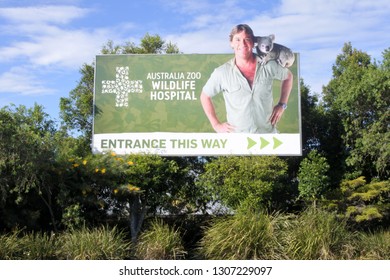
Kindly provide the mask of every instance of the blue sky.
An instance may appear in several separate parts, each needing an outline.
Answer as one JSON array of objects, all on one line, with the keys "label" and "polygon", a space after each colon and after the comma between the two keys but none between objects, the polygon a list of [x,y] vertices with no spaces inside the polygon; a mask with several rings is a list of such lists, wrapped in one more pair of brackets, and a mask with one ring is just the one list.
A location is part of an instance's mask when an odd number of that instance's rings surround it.
[{"label": "blue sky", "polygon": [[331,78],[333,65],[345,42],[351,42],[353,47],[368,53],[374,59],[381,60],[383,51],[390,47],[390,2],[386,0],[279,0],[269,1],[263,0],[249,1],[227,0],[96,0],[0,0],[0,107],[13,103],[17,105],[23,104],[29,107],[36,103],[44,106],[46,112],[54,119],[59,119],[59,101],[61,97],[68,97],[71,90],[75,88],[80,77],[79,69],[84,63],[91,64],[106,42],[111,39],[116,43],[133,42],[137,45],[146,33],[153,35],[158,34],[166,41],[176,43],[182,53],[231,53],[228,40],[228,35],[232,27],[239,23],[248,23],[257,35],[276,34],[276,41],[300,53],[300,74],[313,93],[321,93],[322,86],[327,84]]}]

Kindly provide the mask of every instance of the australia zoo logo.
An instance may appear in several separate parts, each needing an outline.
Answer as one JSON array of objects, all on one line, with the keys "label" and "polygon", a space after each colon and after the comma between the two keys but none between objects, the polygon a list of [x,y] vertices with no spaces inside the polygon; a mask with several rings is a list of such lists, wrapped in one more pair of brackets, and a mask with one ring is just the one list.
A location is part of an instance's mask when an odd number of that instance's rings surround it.
[{"label": "australia zoo logo", "polygon": [[102,94],[115,94],[115,107],[128,107],[128,102],[129,94],[134,93],[143,93],[143,87],[142,80],[130,80],[129,75],[129,66],[121,66],[116,68],[115,80],[102,80]]}]

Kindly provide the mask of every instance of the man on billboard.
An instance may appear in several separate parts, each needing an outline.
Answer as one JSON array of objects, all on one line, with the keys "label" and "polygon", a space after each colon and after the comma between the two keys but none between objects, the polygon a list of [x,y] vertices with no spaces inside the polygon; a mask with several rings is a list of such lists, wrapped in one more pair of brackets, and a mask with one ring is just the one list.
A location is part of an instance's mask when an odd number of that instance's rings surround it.
[{"label": "man on billboard", "polygon": [[[275,60],[271,60],[264,64],[258,56],[253,51],[255,43],[255,37],[251,28],[245,24],[239,24],[233,28],[230,34],[230,44],[234,52],[234,58],[215,69],[206,83],[203,88],[200,98],[203,109],[214,130],[219,133],[278,133],[276,126],[287,106],[288,99],[293,85],[293,76],[290,70],[278,64]],[[215,96],[222,92],[225,101],[227,122],[221,122],[216,113],[212,99]],[[281,86],[279,102],[274,107],[272,89],[274,80],[281,80]]]}]

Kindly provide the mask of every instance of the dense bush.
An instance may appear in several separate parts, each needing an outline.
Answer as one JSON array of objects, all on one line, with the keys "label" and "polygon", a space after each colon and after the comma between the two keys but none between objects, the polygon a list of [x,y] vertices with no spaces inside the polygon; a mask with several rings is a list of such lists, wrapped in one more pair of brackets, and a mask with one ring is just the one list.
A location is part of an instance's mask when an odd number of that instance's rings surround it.
[{"label": "dense bush", "polygon": [[354,232],[349,231],[344,220],[340,219],[332,213],[316,209],[309,209],[304,212],[296,215],[276,214],[271,215],[260,212],[241,210],[234,215],[215,218],[204,227],[202,239],[197,243],[197,248],[190,252],[183,247],[183,227],[179,228],[159,220],[154,220],[141,234],[133,252],[128,237],[125,232],[121,231],[115,227],[88,228],[84,227],[55,234],[26,232],[18,230],[0,236],[0,259],[7,260],[75,259],[82,260],[154,259],[159,260],[192,258],[205,259],[223,259],[239,260],[260,259],[283,260],[287,259],[310,260],[350,259],[377,260],[390,260],[390,231],[384,229],[376,232]]}]

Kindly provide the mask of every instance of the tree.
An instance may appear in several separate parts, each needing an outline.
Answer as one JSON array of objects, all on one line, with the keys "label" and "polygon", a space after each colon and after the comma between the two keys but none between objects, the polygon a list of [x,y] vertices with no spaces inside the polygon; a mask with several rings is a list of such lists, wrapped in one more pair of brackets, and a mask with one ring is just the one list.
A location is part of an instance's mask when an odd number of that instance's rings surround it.
[{"label": "tree", "polygon": [[205,172],[201,174],[199,184],[203,187],[209,189],[210,193],[215,194],[215,200],[220,200],[228,207],[234,210],[245,204],[254,209],[258,209],[263,208],[268,209],[272,209],[277,202],[272,200],[272,194],[282,188],[286,188],[287,170],[287,165],[285,161],[276,157],[242,157],[232,156],[230,157],[219,157],[206,164],[205,168]]},{"label": "tree", "polygon": [[66,128],[70,132],[74,131],[82,135],[85,139],[90,141],[92,134],[93,110],[93,99],[94,77],[94,66],[86,64],[84,64],[80,70],[81,78],[76,88],[71,91],[68,98],[60,98],[60,115]]},{"label": "tree", "polygon": [[329,179],[328,172],[330,167],[327,162],[325,157],[321,156],[316,150],[312,150],[308,155],[301,163],[298,175],[298,180],[299,182],[298,187],[300,195],[304,200],[312,201],[314,207],[316,207],[316,202],[327,190],[329,186]]},{"label": "tree", "polygon": [[[17,226],[31,228],[38,228],[43,227],[50,223],[52,227],[56,228],[56,211],[53,199],[57,190],[57,176],[55,166],[55,135],[56,131],[53,121],[49,119],[47,114],[43,112],[42,107],[35,104],[33,108],[28,109],[24,106],[14,107],[16,106],[5,107],[0,110],[0,192],[1,196],[0,203],[0,226],[10,228]],[[51,217],[48,222],[45,217]]]},{"label": "tree", "polygon": [[91,155],[84,158],[75,158],[69,159],[63,175],[63,181],[58,201],[64,210],[63,223],[72,226],[78,226],[84,223],[93,224],[106,220],[108,215],[111,219],[126,219],[130,228],[133,245],[135,245],[144,220],[147,216],[152,216],[158,213],[167,213],[176,205],[176,201],[183,199],[181,186],[184,181],[179,178],[185,178],[186,170],[180,169],[175,161],[155,155],[135,155],[119,156],[114,153]]},{"label": "tree", "polygon": [[389,58],[388,51],[384,53],[384,60],[382,64],[372,63],[370,57],[366,53],[354,49],[350,43],[344,45],[341,55],[337,57],[335,65],[333,67],[333,78],[324,89],[324,106],[327,111],[338,117],[343,129],[342,134],[342,138],[344,142],[345,150],[348,154],[346,163],[357,171],[369,178],[377,177],[383,179],[388,178],[390,168],[390,133],[388,125],[390,121],[389,107],[390,101],[390,79]]},{"label": "tree", "polygon": [[310,93],[310,88],[307,84],[306,86],[302,78],[300,81],[301,109],[302,119],[302,132],[303,154],[305,155],[309,153],[313,149],[319,148],[321,144],[320,141],[320,134],[321,134],[319,122],[317,122],[321,119],[317,110],[317,106],[318,100],[317,96]]},{"label": "tree", "polygon": [[310,87],[304,83],[301,78],[300,85],[301,104],[302,124],[302,157],[288,157],[287,160],[289,164],[289,173],[292,181],[297,178],[300,163],[311,151],[315,150],[325,157],[329,165],[332,166],[332,171],[329,175],[330,185],[334,189],[338,188],[339,184],[343,177],[345,172],[345,162],[347,155],[344,143],[342,139],[343,128],[337,113],[324,107],[323,103],[319,101],[318,96],[310,92]]}]

